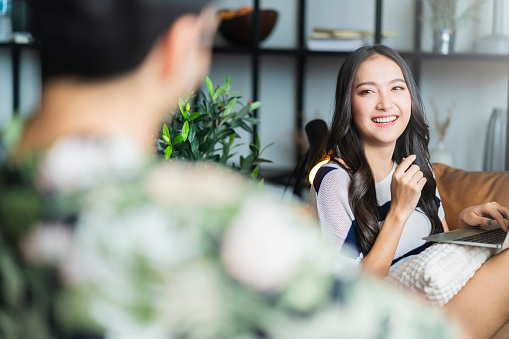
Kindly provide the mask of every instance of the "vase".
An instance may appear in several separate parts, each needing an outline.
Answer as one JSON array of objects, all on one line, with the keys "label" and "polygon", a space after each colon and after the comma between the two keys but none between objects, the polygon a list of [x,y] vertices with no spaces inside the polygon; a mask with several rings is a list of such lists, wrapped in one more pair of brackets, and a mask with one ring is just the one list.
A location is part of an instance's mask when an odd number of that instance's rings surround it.
[{"label": "vase", "polygon": [[446,54],[445,55],[454,53],[454,43],[455,33],[453,29],[444,29],[440,30],[434,30],[433,35],[433,53]]},{"label": "vase", "polygon": [[430,155],[430,159],[432,163],[441,163],[447,165],[451,167],[454,167],[454,161],[453,156],[451,151],[446,148],[443,142],[444,141],[439,141],[437,147],[431,151]]}]

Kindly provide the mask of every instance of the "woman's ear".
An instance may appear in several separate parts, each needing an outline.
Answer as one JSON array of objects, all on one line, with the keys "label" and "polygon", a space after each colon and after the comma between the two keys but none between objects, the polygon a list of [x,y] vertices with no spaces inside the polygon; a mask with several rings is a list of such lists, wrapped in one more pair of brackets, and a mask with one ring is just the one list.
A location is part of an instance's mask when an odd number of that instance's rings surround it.
[{"label": "woman's ear", "polygon": [[193,47],[197,43],[196,39],[199,37],[197,23],[197,17],[193,15],[184,15],[176,20],[173,24],[163,35],[160,42],[161,46],[162,59],[161,76],[165,78],[174,78],[178,73],[186,74],[187,58],[192,57]]},{"label": "woman's ear", "polygon": [[212,40],[218,24],[217,16],[210,9],[206,9],[199,15],[185,15],[176,20],[163,37],[161,42],[162,46],[163,66],[161,69],[161,74],[165,80],[176,81],[184,85],[188,86],[184,89],[187,91],[195,89],[203,79],[210,68]]}]

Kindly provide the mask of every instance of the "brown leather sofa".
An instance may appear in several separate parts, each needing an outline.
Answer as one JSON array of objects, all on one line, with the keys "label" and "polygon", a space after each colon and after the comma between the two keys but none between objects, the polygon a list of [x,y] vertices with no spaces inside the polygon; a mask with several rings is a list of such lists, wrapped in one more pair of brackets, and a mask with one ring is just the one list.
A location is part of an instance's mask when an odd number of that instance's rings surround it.
[{"label": "brown leather sofa", "polygon": [[446,165],[438,163],[432,163],[433,167],[448,226],[452,230],[458,228],[459,215],[462,210],[469,206],[495,201],[502,205],[509,207],[509,171],[475,172],[452,168]]}]

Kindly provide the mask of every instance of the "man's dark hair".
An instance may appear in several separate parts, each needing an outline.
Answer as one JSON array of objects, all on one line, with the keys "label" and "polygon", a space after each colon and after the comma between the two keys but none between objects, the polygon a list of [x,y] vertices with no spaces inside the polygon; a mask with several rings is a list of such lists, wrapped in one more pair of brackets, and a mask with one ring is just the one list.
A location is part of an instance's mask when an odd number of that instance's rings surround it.
[{"label": "man's dark hair", "polygon": [[121,74],[135,69],[145,58],[157,39],[168,29],[177,18],[186,13],[198,13],[209,0],[43,0],[32,0],[30,4],[31,12],[31,29],[36,40],[41,43],[41,58],[43,78],[64,75],[75,75],[90,79],[104,78]]}]

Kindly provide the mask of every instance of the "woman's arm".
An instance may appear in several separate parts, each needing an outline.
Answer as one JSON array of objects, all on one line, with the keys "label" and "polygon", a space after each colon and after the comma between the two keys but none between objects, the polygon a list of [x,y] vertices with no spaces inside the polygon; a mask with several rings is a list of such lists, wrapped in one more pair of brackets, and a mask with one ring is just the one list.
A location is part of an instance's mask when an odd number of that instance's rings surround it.
[{"label": "woman's arm", "polygon": [[448,232],[449,230],[445,217],[442,219],[442,221],[444,232]]},{"label": "woman's arm", "polygon": [[373,246],[362,262],[365,269],[379,276],[386,276],[388,272],[395,254],[400,238],[406,222],[411,214],[415,209],[420,198],[421,192],[426,182],[426,179],[418,166],[413,164],[416,158],[414,154],[403,160],[397,167],[393,175],[391,185],[391,207],[378,235]]},{"label": "woman's arm", "polygon": [[[313,190],[315,193],[316,201],[315,199],[317,213],[324,238],[340,252],[353,225],[354,217],[349,205],[348,190],[350,179],[349,175],[344,169],[323,166],[318,172],[313,183]],[[310,199],[310,203],[313,203],[313,199]]]}]

